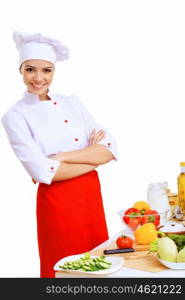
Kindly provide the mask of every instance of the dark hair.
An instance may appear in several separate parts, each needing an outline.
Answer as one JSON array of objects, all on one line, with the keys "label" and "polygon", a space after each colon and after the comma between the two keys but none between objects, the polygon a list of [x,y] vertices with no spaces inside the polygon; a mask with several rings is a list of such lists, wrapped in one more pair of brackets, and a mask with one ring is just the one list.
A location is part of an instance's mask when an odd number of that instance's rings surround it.
[{"label": "dark hair", "polygon": [[23,63],[22,63],[19,68],[19,71],[21,71],[21,68]]}]

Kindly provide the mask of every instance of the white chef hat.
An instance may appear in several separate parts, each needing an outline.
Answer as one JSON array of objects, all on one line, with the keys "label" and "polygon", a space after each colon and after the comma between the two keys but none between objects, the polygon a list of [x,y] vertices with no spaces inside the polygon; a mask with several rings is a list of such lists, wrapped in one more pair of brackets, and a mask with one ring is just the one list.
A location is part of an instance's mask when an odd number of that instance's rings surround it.
[{"label": "white chef hat", "polygon": [[40,33],[28,33],[16,31],[14,31],[13,36],[13,38],[16,44],[16,46],[19,51],[19,68],[23,62],[27,60],[34,59],[38,59],[45,60],[51,62],[55,65],[56,62],[65,60],[69,58],[69,52],[68,48],[63,45],[60,41],[60,40],[47,36],[44,35]]}]

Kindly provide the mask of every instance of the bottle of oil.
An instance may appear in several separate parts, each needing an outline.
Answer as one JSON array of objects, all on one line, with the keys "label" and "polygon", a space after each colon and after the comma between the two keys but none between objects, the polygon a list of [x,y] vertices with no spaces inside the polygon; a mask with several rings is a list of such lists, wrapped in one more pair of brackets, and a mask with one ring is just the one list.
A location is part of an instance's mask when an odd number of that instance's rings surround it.
[{"label": "bottle of oil", "polygon": [[178,191],[179,205],[181,212],[182,210],[183,215],[185,215],[185,162],[181,162],[180,165],[181,169],[181,173],[179,175],[177,180],[178,182]]}]

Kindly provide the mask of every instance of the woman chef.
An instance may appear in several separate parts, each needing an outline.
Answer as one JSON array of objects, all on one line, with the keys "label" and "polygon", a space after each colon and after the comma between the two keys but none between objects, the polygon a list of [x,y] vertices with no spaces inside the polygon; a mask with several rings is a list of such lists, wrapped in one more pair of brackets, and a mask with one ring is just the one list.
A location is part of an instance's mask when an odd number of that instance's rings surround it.
[{"label": "woman chef", "polygon": [[117,160],[116,146],[115,142],[109,133],[94,121],[92,116],[76,96],[66,96],[59,94],[53,94],[48,90],[54,75],[56,62],[68,59],[68,50],[59,40],[37,33],[31,34],[15,31],[13,35],[16,46],[19,51],[19,68],[27,89],[20,100],[14,104],[2,118],[2,123],[5,129],[10,143],[16,155],[33,180],[39,183],[37,194],[37,226],[39,253],[41,265],[41,277],[54,277],[53,267],[57,261],[66,256],[83,253],[92,249],[107,239],[108,235],[101,193],[101,189],[97,171],[95,169],[100,165],[107,163],[113,159]]}]

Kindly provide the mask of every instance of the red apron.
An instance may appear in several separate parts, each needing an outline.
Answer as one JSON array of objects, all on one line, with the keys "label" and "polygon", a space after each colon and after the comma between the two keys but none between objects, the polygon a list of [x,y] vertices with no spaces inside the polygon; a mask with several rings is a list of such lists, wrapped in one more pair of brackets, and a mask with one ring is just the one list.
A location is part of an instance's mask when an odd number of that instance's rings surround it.
[{"label": "red apron", "polygon": [[39,252],[41,267],[41,277],[54,277],[54,272],[53,267],[57,261],[67,256],[83,253],[92,249],[101,243],[108,239],[108,234],[105,217],[101,193],[101,189],[97,171],[95,170],[72,179],[62,181],[54,182],[49,185],[41,183],[39,185],[37,193],[37,228]]}]

